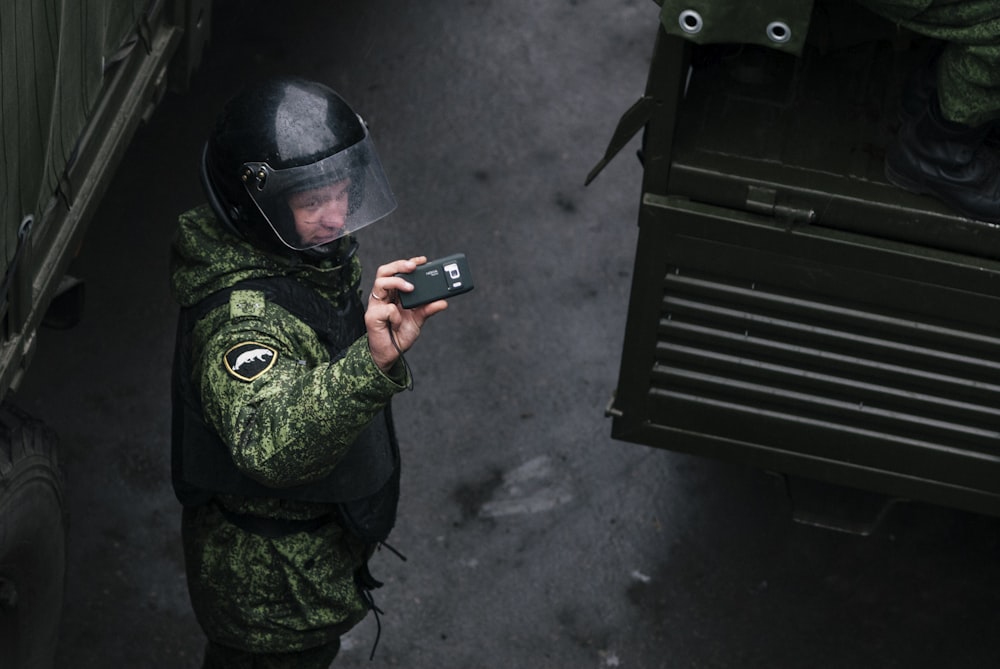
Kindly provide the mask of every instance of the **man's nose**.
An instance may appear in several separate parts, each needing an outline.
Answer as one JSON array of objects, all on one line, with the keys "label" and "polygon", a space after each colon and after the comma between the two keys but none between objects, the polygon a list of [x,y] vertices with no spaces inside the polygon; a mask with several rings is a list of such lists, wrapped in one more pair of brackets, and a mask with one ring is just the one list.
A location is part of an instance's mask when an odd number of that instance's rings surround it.
[{"label": "man's nose", "polygon": [[321,210],[320,222],[324,227],[332,229],[339,229],[344,227],[346,220],[346,208],[333,204],[329,204]]}]

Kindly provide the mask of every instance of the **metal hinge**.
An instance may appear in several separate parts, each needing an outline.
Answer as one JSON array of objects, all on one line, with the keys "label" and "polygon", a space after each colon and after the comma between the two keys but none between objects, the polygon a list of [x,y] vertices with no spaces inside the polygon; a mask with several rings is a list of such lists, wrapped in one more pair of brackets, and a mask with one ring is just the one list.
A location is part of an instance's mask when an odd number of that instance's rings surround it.
[{"label": "metal hinge", "polygon": [[813,224],[816,220],[816,213],[814,209],[804,209],[778,204],[777,192],[775,189],[761,186],[749,185],[746,200],[746,207],[747,211],[772,217],[786,222],[791,225],[802,224]]}]

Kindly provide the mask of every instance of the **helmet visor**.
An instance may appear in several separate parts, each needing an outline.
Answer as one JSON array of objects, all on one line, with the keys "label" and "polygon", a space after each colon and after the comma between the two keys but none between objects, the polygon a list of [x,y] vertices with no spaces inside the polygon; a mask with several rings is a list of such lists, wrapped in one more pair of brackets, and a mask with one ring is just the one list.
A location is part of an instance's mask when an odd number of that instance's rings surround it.
[{"label": "helmet visor", "polygon": [[249,196],[280,240],[291,249],[300,251],[324,245],[379,220],[393,211],[396,203],[367,131],[364,139],[344,150],[312,164],[276,170],[264,162],[244,163],[243,182]]}]

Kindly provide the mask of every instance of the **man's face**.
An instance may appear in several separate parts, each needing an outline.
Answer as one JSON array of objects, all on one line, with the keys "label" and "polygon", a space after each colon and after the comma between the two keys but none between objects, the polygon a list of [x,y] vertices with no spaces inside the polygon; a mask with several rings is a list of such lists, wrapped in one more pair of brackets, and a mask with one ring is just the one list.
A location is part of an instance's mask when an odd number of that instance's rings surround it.
[{"label": "man's face", "polygon": [[287,201],[293,214],[295,227],[303,247],[311,247],[328,243],[345,234],[346,217],[348,212],[350,179],[291,195]]}]

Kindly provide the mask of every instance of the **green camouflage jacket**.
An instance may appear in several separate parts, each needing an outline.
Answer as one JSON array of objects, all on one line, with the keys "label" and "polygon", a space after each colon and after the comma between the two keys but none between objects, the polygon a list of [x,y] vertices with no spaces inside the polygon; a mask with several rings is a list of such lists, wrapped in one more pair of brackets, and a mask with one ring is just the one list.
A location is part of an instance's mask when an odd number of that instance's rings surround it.
[{"label": "green camouflage jacket", "polygon": [[[256,291],[234,290],[228,303],[208,313],[195,327],[193,339],[193,384],[200,392],[205,421],[221,436],[240,470],[270,487],[285,487],[328,475],[359,432],[393,395],[406,387],[405,373],[387,377],[372,361],[366,337],[359,338],[336,363],[310,328]],[[243,531],[225,520],[213,504],[185,511],[183,535],[188,583],[194,610],[209,639],[225,645],[255,652],[290,652],[328,643],[362,619],[367,611],[353,578],[362,563],[365,547],[330,523],[311,533],[301,532],[273,540]],[[340,301],[360,284],[360,263],[353,259],[348,282],[337,268],[293,261],[264,253],[223,230],[207,205],[182,214],[172,254],[172,291],[181,306],[192,306],[210,294],[245,279],[288,275],[308,284],[331,301]],[[313,503],[220,496],[217,501],[233,512],[277,518],[310,519],[329,513],[331,507]],[[234,372],[226,354],[248,341],[274,351],[265,369],[250,379]]]}]

